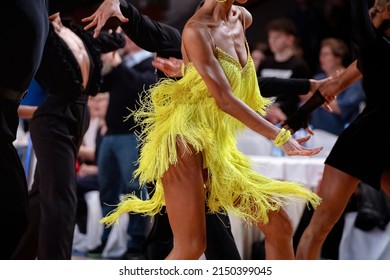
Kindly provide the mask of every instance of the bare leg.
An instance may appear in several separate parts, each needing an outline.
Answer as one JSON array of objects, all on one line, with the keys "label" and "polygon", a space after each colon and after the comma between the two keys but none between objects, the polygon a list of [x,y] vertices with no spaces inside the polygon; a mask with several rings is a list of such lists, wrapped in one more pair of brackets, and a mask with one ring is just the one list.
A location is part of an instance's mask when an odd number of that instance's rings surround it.
[{"label": "bare leg", "polygon": [[282,208],[277,212],[269,212],[269,222],[266,224],[258,224],[259,229],[264,233],[265,237],[265,243],[266,259],[276,259],[283,260],[294,259],[294,253],[292,239],[293,241],[293,229],[291,220],[289,216],[285,210]]},{"label": "bare leg", "polygon": [[201,153],[196,154],[194,150],[186,151],[182,144],[177,143],[178,163],[175,165],[171,165],[163,177],[164,192],[166,203],[166,207],[174,238],[174,244],[172,250],[166,259],[198,259],[203,253],[206,247],[205,203],[204,182],[202,172],[203,157]]},{"label": "bare leg", "polygon": [[328,165],[325,165],[324,173],[322,179],[318,192],[318,195],[322,198],[322,202],[314,212],[312,219],[302,236],[297,249],[296,258],[299,259],[317,259],[320,253],[321,247],[326,237],[341,216],[351,196],[355,190],[359,182],[357,178],[351,176],[339,170]]},{"label": "bare leg", "polygon": [[382,188],[386,194],[390,197],[390,170],[388,169],[387,171],[386,169],[382,175],[381,180],[381,184]]}]

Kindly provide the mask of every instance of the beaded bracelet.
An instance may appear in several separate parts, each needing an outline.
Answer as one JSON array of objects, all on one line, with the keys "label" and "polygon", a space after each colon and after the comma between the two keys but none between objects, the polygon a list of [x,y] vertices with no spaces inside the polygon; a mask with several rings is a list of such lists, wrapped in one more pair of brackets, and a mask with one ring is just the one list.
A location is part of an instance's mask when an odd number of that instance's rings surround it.
[{"label": "beaded bracelet", "polygon": [[291,133],[290,131],[283,128],[281,128],[274,141],[274,145],[277,147],[279,147],[286,143],[291,137]]}]

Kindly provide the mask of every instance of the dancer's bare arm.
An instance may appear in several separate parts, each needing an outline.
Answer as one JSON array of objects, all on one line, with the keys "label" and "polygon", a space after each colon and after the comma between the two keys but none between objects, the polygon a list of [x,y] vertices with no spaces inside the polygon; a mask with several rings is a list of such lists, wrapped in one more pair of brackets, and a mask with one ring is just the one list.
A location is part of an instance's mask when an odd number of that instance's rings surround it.
[{"label": "dancer's bare arm", "polygon": [[[192,25],[188,25],[183,35],[183,50],[186,54],[182,57],[190,57],[193,64],[205,82],[218,105],[223,111],[237,119],[251,129],[268,138],[274,140],[279,132],[281,130],[269,122],[234,95],[224,72],[213,52],[213,47],[210,43],[208,31],[196,24]],[[281,147],[287,155],[314,155],[320,152],[322,148],[311,149],[305,148],[298,143],[306,141],[310,138],[305,138],[297,141],[292,138]],[[199,42],[196,46],[192,43],[194,41]]]}]

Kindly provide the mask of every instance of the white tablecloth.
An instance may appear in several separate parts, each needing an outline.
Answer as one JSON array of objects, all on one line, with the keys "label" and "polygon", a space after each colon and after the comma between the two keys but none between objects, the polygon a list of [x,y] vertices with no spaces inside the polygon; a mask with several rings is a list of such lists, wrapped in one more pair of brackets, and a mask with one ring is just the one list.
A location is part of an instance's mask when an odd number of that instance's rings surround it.
[{"label": "white tablecloth", "polygon": [[[293,181],[301,183],[304,186],[313,190],[317,187],[322,175],[324,164],[324,158],[318,157],[283,157],[261,156],[250,156],[253,162],[253,168],[262,174],[275,179]],[[256,227],[248,225],[238,218],[232,215],[230,215],[232,227],[232,231],[239,251],[243,259],[250,259],[252,245],[254,241],[262,239],[262,234]],[[305,202],[291,202],[286,208],[293,221],[294,229],[297,227],[305,206]]]},{"label": "white tablecloth", "polygon": [[376,227],[370,231],[364,231],[354,226],[354,222],[358,212],[350,212],[345,215],[345,221],[342,238],[340,243],[339,254],[339,259],[344,260],[390,260],[390,223],[387,224],[386,228],[382,230]]}]

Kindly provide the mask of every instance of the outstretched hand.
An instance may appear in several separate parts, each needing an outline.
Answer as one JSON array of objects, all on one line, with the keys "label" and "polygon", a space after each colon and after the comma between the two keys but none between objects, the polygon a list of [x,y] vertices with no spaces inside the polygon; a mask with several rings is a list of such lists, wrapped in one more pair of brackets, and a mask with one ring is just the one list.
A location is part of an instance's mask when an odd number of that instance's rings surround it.
[{"label": "outstretched hand", "polygon": [[312,148],[307,148],[302,146],[301,144],[307,142],[311,137],[309,134],[308,136],[301,138],[297,139],[291,138],[283,145],[280,147],[286,155],[291,156],[310,156],[317,155],[323,148],[324,147]]},{"label": "outstretched hand", "polygon": [[122,15],[120,8],[120,4],[119,0],[105,0],[94,13],[90,16],[82,19],[82,22],[90,22],[84,27],[85,31],[95,26],[96,26],[94,30],[94,35],[95,39],[100,33],[100,32],[106,23],[110,18],[114,17],[118,18],[120,22],[124,23],[130,21]]}]

